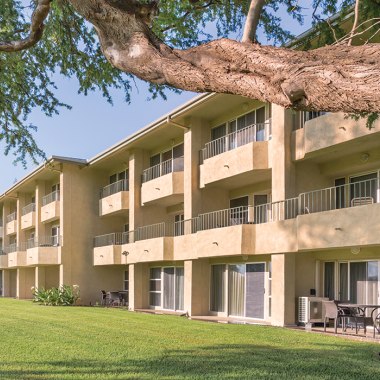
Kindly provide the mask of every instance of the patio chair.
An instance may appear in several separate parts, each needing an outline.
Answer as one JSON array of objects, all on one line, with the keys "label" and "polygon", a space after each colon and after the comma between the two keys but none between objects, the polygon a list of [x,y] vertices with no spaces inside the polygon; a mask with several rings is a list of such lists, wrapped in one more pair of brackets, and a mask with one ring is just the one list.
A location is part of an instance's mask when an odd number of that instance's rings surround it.
[{"label": "patio chair", "polygon": [[109,298],[108,294],[103,290],[101,290],[102,295],[101,302],[101,306],[105,306],[107,302],[107,301]]},{"label": "patio chair", "polygon": [[326,323],[327,319],[334,319],[334,326],[335,334],[337,334],[337,330],[339,319],[343,320],[342,321],[342,331],[345,331],[345,319],[350,317],[352,316],[351,309],[347,308],[342,309],[338,308],[339,301],[322,301],[325,307],[324,324],[324,332],[326,332]]},{"label": "patio chair", "polygon": [[108,292],[107,294],[109,298],[109,304],[111,307],[114,306],[120,306],[121,304],[120,298],[118,293],[117,295],[113,292]]},{"label": "patio chair", "polygon": [[364,329],[364,334],[366,334],[367,329],[366,329],[368,326],[373,327],[374,325],[374,320],[370,317],[365,316],[365,312],[364,310],[360,308],[356,308],[355,312],[353,313],[352,317],[349,318],[348,323],[345,328],[350,327],[351,327],[352,330],[355,326],[356,332],[357,335],[359,329],[360,331],[360,327]]}]

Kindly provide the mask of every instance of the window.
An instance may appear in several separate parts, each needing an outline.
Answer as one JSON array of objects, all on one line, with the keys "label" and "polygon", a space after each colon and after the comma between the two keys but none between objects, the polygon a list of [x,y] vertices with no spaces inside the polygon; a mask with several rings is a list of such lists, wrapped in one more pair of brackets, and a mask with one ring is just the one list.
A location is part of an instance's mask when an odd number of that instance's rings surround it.
[{"label": "window", "polygon": [[118,181],[125,180],[129,180],[129,169],[127,169],[123,171],[118,173],[117,176],[118,178],[117,179]]},{"label": "window", "polygon": [[35,202],[35,196],[32,196],[31,199],[31,203],[34,204]]},{"label": "window", "polygon": [[53,185],[52,188],[52,192],[55,192],[60,190],[60,183]]},{"label": "window", "polygon": [[254,195],[254,220],[256,224],[265,223],[268,221],[268,217],[271,210],[270,209],[270,204],[268,204],[268,195],[264,194],[260,195]]},{"label": "window", "polygon": [[114,174],[110,176],[110,184],[112,184],[116,182],[117,182],[117,174]]},{"label": "window", "polygon": [[161,306],[161,269],[160,267],[158,268],[150,268],[150,272],[149,291],[149,305],[158,307]]},{"label": "window", "polygon": [[157,154],[151,157],[150,158],[150,167],[156,166],[156,165],[160,164],[160,154]]},{"label": "window", "polygon": [[211,280],[210,278],[211,283],[210,290],[211,288],[210,301],[210,311],[217,312],[225,312],[226,306],[226,267],[225,263],[220,265],[211,265]]},{"label": "window", "polygon": [[377,179],[378,175],[377,172],[363,175],[350,178],[350,206],[354,206],[370,204],[378,202],[378,198],[379,180]]},{"label": "window", "polygon": [[184,235],[184,214],[179,214],[181,215],[175,215],[175,236],[179,236]]},{"label": "window", "polygon": [[246,197],[242,197],[230,200],[230,225],[239,225],[244,224],[248,222],[248,204],[249,200],[248,196],[244,196]]},{"label": "window", "polygon": [[211,129],[211,141],[217,140],[218,139],[226,135],[226,124],[224,123],[220,125]]},{"label": "window", "polygon": [[336,205],[336,209],[346,208],[345,207],[345,178],[340,178],[335,180],[336,193],[336,197],[335,201]]},{"label": "window", "polygon": [[124,232],[129,232],[129,223],[128,223],[124,225]]},{"label": "window", "polygon": [[324,267],[324,297],[329,298],[329,300],[334,300],[335,296],[335,263],[333,262],[325,262]]},{"label": "window", "polygon": [[51,232],[52,230],[52,234],[51,241],[52,246],[59,246],[60,234],[60,226],[53,226]]}]

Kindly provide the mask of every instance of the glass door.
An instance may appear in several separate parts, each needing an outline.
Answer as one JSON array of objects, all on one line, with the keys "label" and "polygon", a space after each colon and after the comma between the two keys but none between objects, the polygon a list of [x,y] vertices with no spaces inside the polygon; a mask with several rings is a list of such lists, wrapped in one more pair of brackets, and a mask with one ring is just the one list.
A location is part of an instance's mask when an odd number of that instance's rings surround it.
[{"label": "glass door", "polygon": [[184,267],[176,267],[176,310],[183,311],[184,311]]},{"label": "glass door", "polygon": [[265,309],[265,263],[253,263],[251,264],[246,264],[246,283],[245,306],[245,316],[249,318],[264,319]]},{"label": "glass door", "polygon": [[350,205],[351,207],[376,203],[378,203],[378,194],[379,184],[377,178],[377,172],[350,178]]},{"label": "glass door", "polygon": [[268,195],[264,194],[262,195],[254,195],[254,220],[256,224],[265,223],[268,221],[268,214],[270,211],[268,203]]},{"label": "glass door", "polygon": [[174,310],[175,310],[175,268],[173,267],[165,267],[167,268],[163,268],[163,309]]},{"label": "glass door", "polygon": [[210,311],[215,312],[225,312],[226,296],[226,264],[221,264],[219,265],[211,265],[210,294]]},{"label": "glass door", "polygon": [[245,317],[245,276],[246,268],[244,263],[239,265],[229,265],[229,290],[228,294],[229,298],[229,316],[241,317]]}]

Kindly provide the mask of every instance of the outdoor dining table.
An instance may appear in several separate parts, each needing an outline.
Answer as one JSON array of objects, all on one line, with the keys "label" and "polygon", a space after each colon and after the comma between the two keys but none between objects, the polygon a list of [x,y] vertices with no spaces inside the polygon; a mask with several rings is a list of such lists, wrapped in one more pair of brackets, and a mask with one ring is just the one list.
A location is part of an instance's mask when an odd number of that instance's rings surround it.
[{"label": "outdoor dining table", "polygon": [[[363,304],[343,303],[338,303],[338,308],[360,309],[364,311],[363,312],[364,316],[367,309],[372,309],[371,313],[371,317],[373,321],[373,336],[375,339],[375,335],[376,329],[380,335],[380,325],[376,327],[376,321],[380,322],[380,313],[379,308],[380,310],[380,305],[368,304]],[[379,311],[378,315],[374,318],[375,311]]]},{"label": "outdoor dining table", "polygon": [[110,301],[114,301],[113,302],[116,300],[119,300],[120,303],[122,300],[121,294],[122,295],[127,293],[127,291],[109,291],[110,297]]}]

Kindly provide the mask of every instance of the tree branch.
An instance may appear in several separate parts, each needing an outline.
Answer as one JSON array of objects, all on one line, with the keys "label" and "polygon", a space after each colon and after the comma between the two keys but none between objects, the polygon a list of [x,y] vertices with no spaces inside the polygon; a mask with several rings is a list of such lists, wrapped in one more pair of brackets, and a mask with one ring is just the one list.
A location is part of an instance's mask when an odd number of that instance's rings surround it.
[{"label": "tree branch", "polygon": [[33,46],[42,38],[43,34],[43,23],[49,13],[50,9],[50,3],[54,0],[38,0],[38,3],[32,15],[30,28],[28,36],[24,39],[13,41],[0,41],[0,51],[9,52],[15,52],[25,50]]},{"label": "tree branch", "polygon": [[351,32],[351,36],[348,42],[348,45],[350,46],[352,45],[353,35],[354,37],[354,32],[357,26],[359,17],[359,8],[360,0],[356,0],[355,9],[355,17],[353,27]]},{"label": "tree branch", "polygon": [[242,39],[241,43],[255,42],[255,36],[260,17],[263,7],[265,3],[265,0],[251,0],[251,2],[245,25]]}]

